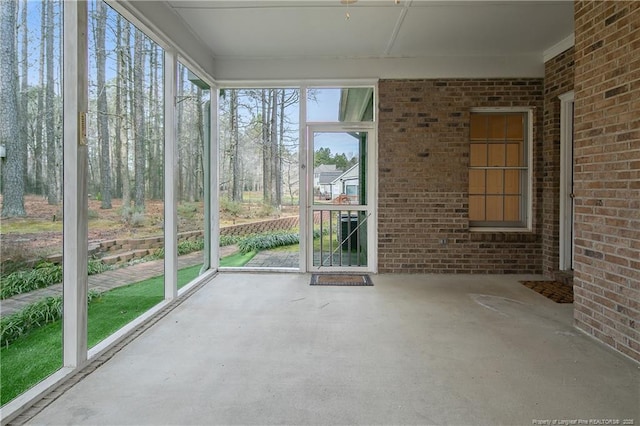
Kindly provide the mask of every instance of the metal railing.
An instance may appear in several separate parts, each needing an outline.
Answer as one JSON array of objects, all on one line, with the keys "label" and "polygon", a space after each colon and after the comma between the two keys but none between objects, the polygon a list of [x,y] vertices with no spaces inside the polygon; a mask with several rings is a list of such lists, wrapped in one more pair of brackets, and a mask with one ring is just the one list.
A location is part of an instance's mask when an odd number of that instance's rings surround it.
[{"label": "metal railing", "polygon": [[371,214],[366,211],[350,209],[346,210],[335,210],[321,210],[321,220],[314,227],[314,231],[319,232],[318,241],[314,242],[314,265],[319,268],[326,267],[340,267],[345,266],[358,267],[367,266],[367,240],[366,223]]}]

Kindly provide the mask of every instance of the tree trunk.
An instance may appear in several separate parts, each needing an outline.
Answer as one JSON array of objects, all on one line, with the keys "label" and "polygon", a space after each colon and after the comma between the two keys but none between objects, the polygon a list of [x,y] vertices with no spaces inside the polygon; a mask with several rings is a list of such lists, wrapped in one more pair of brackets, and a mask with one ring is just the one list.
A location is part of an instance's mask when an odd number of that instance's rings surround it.
[{"label": "tree trunk", "polygon": [[159,87],[158,59],[162,55],[157,51],[158,46],[149,41],[149,59],[150,83],[148,103],[148,113],[149,121],[147,124],[147,155],[148,173],[147,177],[150,197],[154,199],[163,199],[163,155],[162,151],[163,129],[160,123],[158,107]]},{"label": "tree trunk", "polygon": [[277,143],[277,157],[275,175],[276,202],[279,207],[282,205],[282,195],[283,183],[282,178],[283,172],[282,163],[283,165],[284,142],[284,132],[285,110],[285,95],[286,89],[281,89],[280,111],[279,118],[280,116],[279,129],[279,137]]},{"label": "tree trunk", "polygon": [[26,192],[33,191],[35,185],[35,181],[30,181],[30,177],[28,167],[28,162],[27,147],[29,146],[28,117],[28,70],[29,66],[28,59],[28,39],[27,16],[27,1],[24,0],[21,9],[21,20],[20,25],[22,30],[21,57],[21,63],[20,67],[21,71],[20,84],[21,86],[19,99],[20,105],[19,119],[20,129],[20,137],[22,140],[25,148],[23,153],[23,157],[26,188]]},{"label": "tree trunk", "polygon": [[231,112],[230,117],[231,124],[232,152],[232,197],[233,201],[240,202],[243,200],[242,175],[241,177],[240,162],[239,131],[238,124],[238,90],[232,88],[231,92],[230,107]]},{"label": "tree trunk", "polygon": [[0,81],[0,144],[6,147],[6,158],[0,161],[4,161],[2,185],[3,189],[3,196],[2,217],[17,217],[26,216],[24,205],[24,170],[23,153],[26,147],[20,137],[18,122],[17,74],[16,29],[16,1],[0,1],[0,58],[0,69],[2,77]]},{"label": "tree trunk", "polygon": [[120,89],[123,95],[123,102],[125,113],[125,126],[121,129],[124,135],[123,140],[123,150],[122,154],[123,162],[123,207],[128,210],[131,202],[131,184],[129,162],[129,141],[133,139],[133,120],[134,112],[132,96],[133,90],[132,91],[133,71],[131,49],[131,23],[124,22],[123,32],[122,55],[121,84]]},{"label": "tree trunk", "polygon": [[154,73],[156,92],[154,99],[155,114],[154,112],[155,127],[158,129],[155,139],[156,172],[154,198],[159,199],[164,199],[164,149],[164,139],[163,112],[163,102],[157,99],[162,99],[163,95],[162,89],[165,85],[161,84],[163,72],[158,72],[160,69],[158,65],[158,58],[162,58],[162,51],[161,47],[154,44],[154,49],[156,49],[156,59],[154,67],[155,73]]},{"label": "tree trunk", "polygon": [[45,129],[47,149],[47,177],[48,187],[47,196],[48,204],[53,205],[58,205],[58,197],[57,174],[58,170],[57,163],[57,156],[55,139],[54,95],[54,59],[53,55],[54,51],[53,46],[54,41],[53,0],[46,0],[46,10],[45,43],[46,48],[45,59],[46,86],[45,93]]},{"label": "tree trunk", "polygon": [[105,83],[105,66],[106,59],[105,44],[106,22],[107,15],[106,6],[102,1],[97,1],[96,6],[95,33],[94,33],[96,56],[96,65],[97,89],[98,93],[97,102],[97,128],[99,149],[101,204],[101,209],[108,209],[112,208],[111,199],[111,172],[110,149],[107,97],[107,89]]},{"label": "tree trunk", "polygon": [[271,90],[262,89],[262,103],[261,107],[262,113],[262,152],[263,156],[262,160],[263,176],[263,202],[269,204],[271,200],[271,193],[270,184],[271,184],[270,167],[269,130],[270,120],[269,115],[271,110],[270,107],[271,98],[270,100]]},{"label": "tree trunk", "polygon": [[134,116],[135,142],[134,149],[135,155],[134,186],[135,190],[134,201],[134,207],[139,211],[144,211],[145,193],[145,145],[146,137],[145,132],[144,109],[143,87],[144,81],[144,36],[141,31],[136,29],[134,35],[133,83],[134,85]]},{"label": "tree trunk", "polygon": [[37,107],[35,127],[35,142],[34,153],[36,165],[36,179],[37,193],[44,197],[48,190],[47,186],[44,181],[44,157],[43,153],[44,149],[43,132],[44,100],[44,80],[45,58],[45,37],[46,15],[46,9],[42,3],[41,8],[41,32],[39,48],[39,68],[37,95]]},{"label": "tree trunk", "polygon": [[278,134],[277,130],[278,100],[277,89],[270,89],[271,94],[270,97],[272,102],[271,107],[271,120],[269,128],[270,134],[269,146],[270,154],[270,162],[269,166],[270,170],[270,206],[278,207],[280,202],[278,198],[278,193],[276,185],[277,179],[277,172],[279,159],[278,158]]},{"label": "tree trunk", "polygon": [[122,81],[121,77],[122,55],[122,46],[121,42],[122,34],[122,17],[118,14],[116,18],[116,32],[115,36],[116,42],[116,70],[115,107],[114,140],[115,179],[114,195],[117,197],[122,197],[122,175],[123,161],[121,156],[122,148],[122,143],[121,130],[123,126],[122,120],[121,89]]}]

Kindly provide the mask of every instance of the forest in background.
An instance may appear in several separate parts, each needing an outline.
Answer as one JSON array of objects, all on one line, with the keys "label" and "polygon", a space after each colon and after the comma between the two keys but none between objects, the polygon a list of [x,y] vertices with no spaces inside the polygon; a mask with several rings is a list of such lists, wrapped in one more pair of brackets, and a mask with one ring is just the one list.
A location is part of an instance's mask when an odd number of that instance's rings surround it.
[{"label": "forest in background", "polygon": [[[89,2],[89,108],[87,120],[89,163],[89,192],[92,198],[101,200],[101,208],[110,210],[112,198],[122,198],[125,209],[144,213],[145,199],[162,199],[164,190],[163,167],[164,150],[163,49],[102,1]],[[25,217],[24,196],[30,194],[46,197],[49,204],[60,204],[62,197],[62,55],[62,2],[58,0],[44,0],[40,2],[22,0],[14,2],[3,1],[0,5],[0,47],[2,54],[0,97],[2,108],[0,131],[1,143],[5,149],[2,170],[3,217]],[[193,74],[180,64],[177,107],[177,124],[179,159],[178,196],[180,200],[194,201],[203,198],[203,157],[205,122],[210,92],[189,81]]]}]

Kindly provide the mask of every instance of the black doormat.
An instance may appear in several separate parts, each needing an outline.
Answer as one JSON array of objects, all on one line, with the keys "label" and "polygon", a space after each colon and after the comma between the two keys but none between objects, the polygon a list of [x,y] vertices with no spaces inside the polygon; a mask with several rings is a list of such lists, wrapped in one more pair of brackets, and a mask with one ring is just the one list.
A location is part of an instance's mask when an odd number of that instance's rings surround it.
[{"label": "black doormat", "polygon": [[519,281],[525,286],[552,300],[557,303],[573,303],[573,287],[558,281]]},{"label": "black doormat", "polygon": [[374,284],[368,275],[356,274],[312,274],[310,285],[329,286],[373,286]]}]

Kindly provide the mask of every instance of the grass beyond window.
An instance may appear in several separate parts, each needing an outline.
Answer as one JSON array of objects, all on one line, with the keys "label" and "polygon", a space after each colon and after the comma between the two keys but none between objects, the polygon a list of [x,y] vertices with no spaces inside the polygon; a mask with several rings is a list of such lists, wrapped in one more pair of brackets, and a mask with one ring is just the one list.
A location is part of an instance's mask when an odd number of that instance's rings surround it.
[{"label": "grass beyond window", "polygon": [[[39,328],[8,346],[0,349],[0,405],[3,405],[33,386],[62,367],[62,321],[57,321]],[[93,300],[88,309],[88,346],[92,347],[161,301],[164,296],[163,275],[118,288],[105,293],[99,298]],[[182,287],[197,277],[202,265],[197,265],[178,271],[178,288]]]},{"label": "grass beyond window", "polygon": [[252,251],[243,254],[239,252],[225,257],[220,260],[220,267],[242,267],[252,259],[257,253],[256,251]]}]

